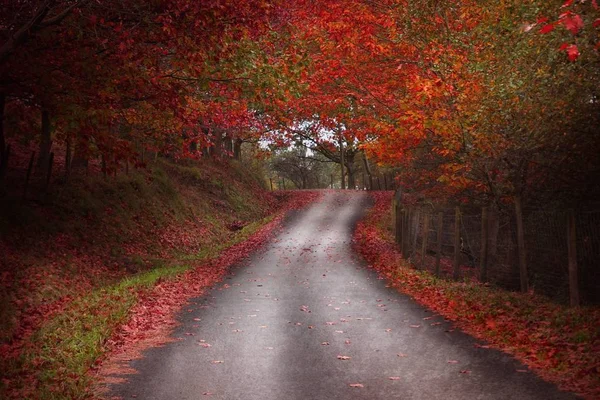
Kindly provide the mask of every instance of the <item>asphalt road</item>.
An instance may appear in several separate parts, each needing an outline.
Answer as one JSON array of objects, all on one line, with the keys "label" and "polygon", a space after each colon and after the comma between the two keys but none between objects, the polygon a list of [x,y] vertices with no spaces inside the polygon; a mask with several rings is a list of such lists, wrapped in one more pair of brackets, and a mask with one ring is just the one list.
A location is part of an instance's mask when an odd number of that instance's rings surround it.
[{"label": "asphalt road", "polygon": [[284,229],[266,248],[232,271],[231,275],[203,297],[196,299],[180,313],[181,325],[173,335],[181,340],[145,352],[145,357],[130,364],[140,373],[128,376],[128,383],[111,386],[112,394],[128,399],[259,399],[263,400],[340,399],[574,399],[573,395],[560,392],[552,385],[544,382],[511,357],[496,350],[477,347],[478,341],[454,329],[448,322],[392,289],[352,253],[351,234],[354,223],[365,207],[365,196],[360,193],[331,192],[322,200],[289,220]]}]

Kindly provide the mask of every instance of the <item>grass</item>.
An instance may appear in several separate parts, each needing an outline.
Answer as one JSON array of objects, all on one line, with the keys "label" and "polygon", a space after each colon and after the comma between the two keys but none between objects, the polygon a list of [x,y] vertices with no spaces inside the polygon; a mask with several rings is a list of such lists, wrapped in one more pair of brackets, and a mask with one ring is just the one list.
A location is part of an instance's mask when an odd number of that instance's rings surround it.
[{"label": "grass", "polygon": [[[218,243],[196,254],[182,255],[179,259],[195,261],[174,266],[165,265],[124,279],[118,283],[99,289],[74,301],[59,315],[48,321],[31,336],[20,358],[5,365],[0,361],[0,369],[18,379],[20,371],[35,371],[35,376],[23,379],[11,388],[27,399],[30,396],[40,399],[83,399],[89,397],[90,378],[87,374],[90,369],[106,350],[105,344],[119,326],[126,320],[140,293],[152,289],[157,282],[177,278],[199,261],[206,261],[217,256],[221,251],[245,240],[260,228],[272,220],[274,216],[270,216],[254,222],[241,229],[232,239],[225,243]],[[3,383],[0,383],[0,394],[3,394]]]},{"label": "grass", "polygon": [[[32,187],[28,201],[22,201],[20,191],[0,197],[0,274],[0,380],[0,398],[36,398],[44,399],[85,398],[88,379],[85,374],[102,353],[107,339],[126,318],[141,293],[152,288],[158,281],[174,279],[198,263],[217,256],[224,249],[245,240],[260,227],[272,220],[274,198],[260,188],[260,178],[235,163],[231,165],[191,162],[180,164],[160,159],[149,168],[105,179],[100,176],[73,176],[68,184],[58,182],[51,186],[51,192],[37,195]],[[235,220],[247,225],[234,233],[228,227]],[[33,322],[21,322],[33,316]]]}]

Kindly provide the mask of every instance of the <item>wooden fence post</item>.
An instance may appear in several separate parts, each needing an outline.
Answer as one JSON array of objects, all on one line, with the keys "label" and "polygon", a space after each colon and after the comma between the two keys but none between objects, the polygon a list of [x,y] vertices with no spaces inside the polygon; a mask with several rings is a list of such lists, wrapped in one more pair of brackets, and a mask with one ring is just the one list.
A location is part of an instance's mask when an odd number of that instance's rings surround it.
[{"label": "wooden fence post", "polygon": [[516,196],[515,201],[515,209],[517,229],[517,235],[519,258],[519,264],[520,280],[521,292],[528,292],[528,284],[527,263],[525,243],[523,218],[522,201],[520,196]]},{"label": "wooden fence post", "polygon": [[409,227],[410,215],[410,209],[407,208],[402,211],[403,216],[402,225],[401,250],[403,258],[408,259],[408,249],[410,241],[410,231]]},{"label": "wooden fence post", "polygon": [[421,264],[424,268],[425,264],[427,248],[429,232],[429,214],[425,213],[424,218],[424,222],[423,235],[421,253]]},{"label": "wooden fence post", "polygon": [[457,280],[460,276],[460,258],[459,260],[460,252],[460,208],[456,206],[455,211],[455,215],[454,238],[454,247],[453,270],[453,278]]},{"label": "wooden fence post", "polygon": [[443,231],[443,212],[438,212],[438,221],[437,242],[436,257],[435,274],[438,278],[440,275],[440,266],[442,249]]},{"label": "wooden fence post", "polygon": [[580,305],[578,274],[577,252],[576,247],[576,234],[575,213],[573,209],[569,209],[568,214],[567,221],[568,255],[569,285],[570,304],[572,307],[576,307]]},{"label": "wooden fence post", "polygon": [[331,184],[330,185],[332,190],[334,186],[334,178],[333,174],[330,175],[331,180]]},{"label": "wooden fence post", "polygon": [[488,208],[483,206],[482,211],[482,222],[481,245],[480,268],[480,282],[487,282],[487,275],[488,253],[488,238],[489,234],[488,213]]},{"label": "wooden fence post", "polygon": [[400,203],[396,203],[395,208],[395,233],[396,243],[401,244],[402,242],[402,222],[403,214],[401,209],[401,205]]},{"label": "wooden fence post", "polygon": [[418,207],[415,213],[415,217],[412,218],[416,218],[415,224],[414,235],[411,242],[411,255],[415,255],[415,265],[418,265],[418,260],[416,259],[417,253],[417,244],[419,233],[420,214],[420,210]]},{"label": "wooden fence post", "polygon": [[269,178],[270,184],[270,188],[272,192],[273,190],[273,182],[272,178]]}]

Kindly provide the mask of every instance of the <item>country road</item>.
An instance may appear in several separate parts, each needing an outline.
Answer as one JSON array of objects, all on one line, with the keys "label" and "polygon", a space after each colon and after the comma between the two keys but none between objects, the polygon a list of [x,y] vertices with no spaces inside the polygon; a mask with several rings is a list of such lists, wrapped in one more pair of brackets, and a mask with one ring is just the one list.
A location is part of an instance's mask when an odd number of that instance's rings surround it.
[{"label": "country road", "polygon": [[506,354],[478,346],[483,344],[453,328],[450,323],[389,287],[353,253],[351,246],[352,227],[366,207],[366,195],[359,192],[336,192],[330,191],[318,202],[289,219],[281,232],[268,246],[234,269],[226,279],[182,310],[179,318],[182,324],[173,335],[181,340],[145,352],[145,358],[130,362],[137,374],[127,376],[128,382],[111,386],[110,395],[148,400],[203,399],[291,400],[302,399],[486,399],[575,399],[573,395],[558,391],[554,386],[539,379],[524,366]]}]

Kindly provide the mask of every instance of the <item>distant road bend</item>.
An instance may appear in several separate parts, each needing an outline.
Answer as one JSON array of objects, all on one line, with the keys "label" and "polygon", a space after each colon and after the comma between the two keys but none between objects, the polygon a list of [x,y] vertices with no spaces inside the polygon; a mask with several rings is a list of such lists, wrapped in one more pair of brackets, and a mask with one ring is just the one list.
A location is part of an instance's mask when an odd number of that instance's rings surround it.
[{"label": "distant road bend", "polygon": [[267,247],[233,270],[229,277],[203,297],[195,299],[180,316],[181,325],[173,335],[181,340],[146,351],[143,359],[132,361],[130,365],[140,373],[127,376],[128,382],[111,386],[111,395],[148,400],[219,399],[261,400],[340,399],[470,399],[575,399],[572,394],[562,392],[528,372],[518,372],[528,369],[511,357],[496,350],[475,347],[476,340],[452,328],[448,322],[392,289],[353,254],[350,243],[353,224],[364,210],[366,196],[359,192],[329,192],[323,199],[290,219],[283,230]]}]

